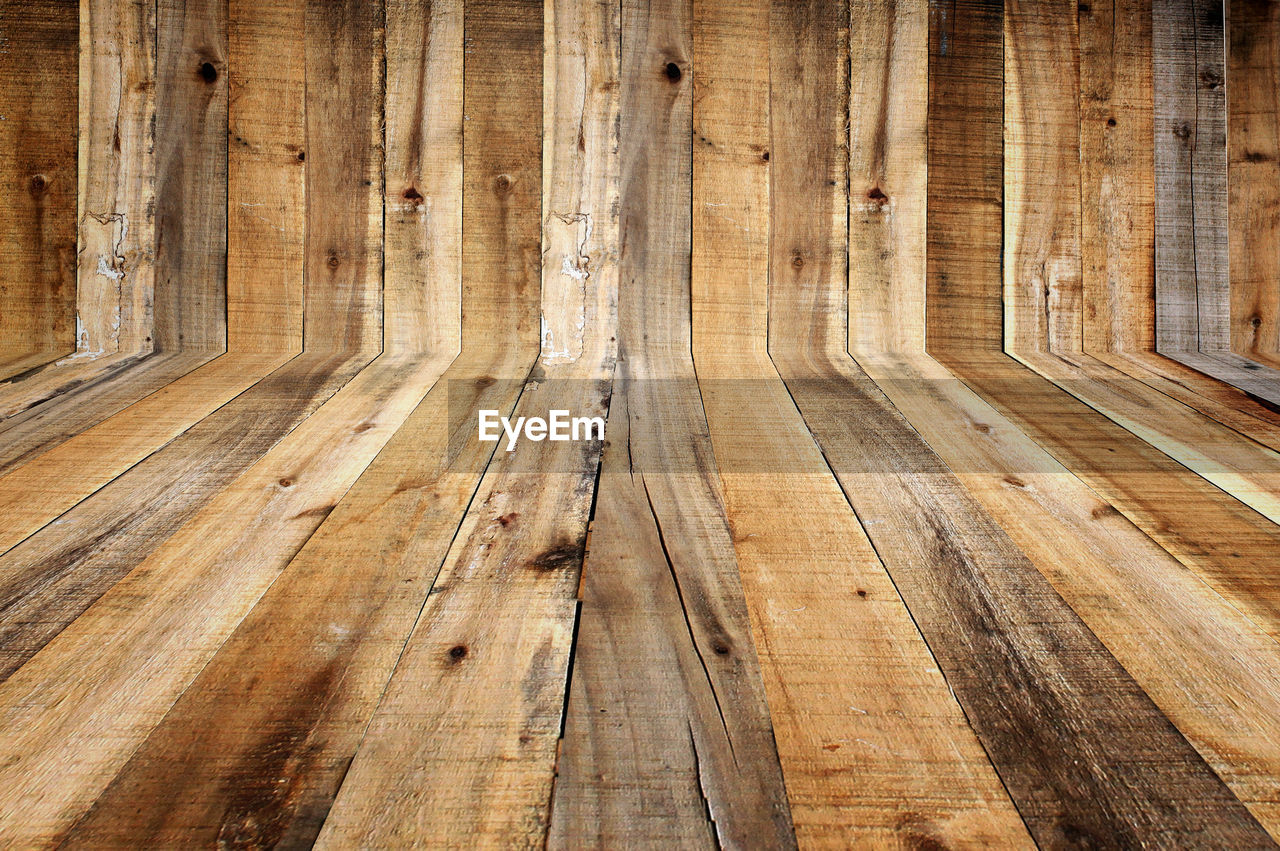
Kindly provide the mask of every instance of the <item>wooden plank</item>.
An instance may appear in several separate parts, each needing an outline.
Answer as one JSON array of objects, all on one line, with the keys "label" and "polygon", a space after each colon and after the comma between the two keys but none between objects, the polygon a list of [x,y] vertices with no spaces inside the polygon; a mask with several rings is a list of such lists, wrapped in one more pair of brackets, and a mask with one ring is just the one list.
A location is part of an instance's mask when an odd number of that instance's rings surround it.
[{"label": "wooden plank", "polygon": [[155,147],[156,178],[155,199],[155,273],[153,345],[158,349],[223,350],[226,345],[227,78],[226,30],[227,0],[161,0],[157,5]]},{"label": "wooden plank", "polygon": [[[1265,833],[1165,717],[858,367],[831,351],[841,327],[813,328],[817,316],[839,321],[847,269],[840,254],[844,234],[826,230],[832,207],[840,211],[840,165],[812,169],[843,127],[828,117],[825,133],[814,127],[816,116],[840,115],[839,104],[773,89],[773,223],[769,320],[770,350],[792,394],[877,549],[1033,836],[1044,845],[1068,841],[1140,841],[1164,819],[1174,819],[1165,829],[1234,837],[1234,841],[1265,841]],[[804,56],[804,30],[784,28],[776,15],[772,34],[775,44]],[[1043,723],[1066,705],[1073,726]],[[1180,800],[1186,783],[1198,788],[1183,803],[1171,804],[1169,794]],[[1092,743],[1104,739],[1114,746],[1104,757]],[[931,158],[930,168],[945,168],[943,157]],[[1153,771],[1168,779],[1149,783]],[[1189,816],[1186,805],[1203,808]]]},{"label": "wooden plank", "polygon": [[[927,315],[937,320],[929,322],[926,336],[928,348],[967,348],[986,350],[1000,347],[1003,339],[1003,308],[998,292],[979,290],[967,284],[972,279],[990,280],[999,278],[1003,196],[998,174],[991,170],[1000,160],[1002,148],[1002,0],[958,0],[930,3],[929,144],[927,168],[929,183],[927,217],[929,223]],[[997,251],[974,250],[975,236],[985,245],[994,242]]]},{"label": "wooden plank", "polygon": [[1172,356],[1181,351],[1224,351],[1230,349],[1228,272],[1225,53],[1221,2],[1201,0],[1189,3],[1172,0],[1152,0],[1156,199],[1156,349]]},{"label": "wooden plank", "polygon": [[1079,47],[1079,145],[1081,252],[1083,287],[1083,349],[1090,352],[1152,351],[1155,347],[1154,199],[1152,41],[1152,0],[1120,0],[1116,4],[1086,3],[1077,6]]},{"label": "wooden plank", "polygon": [[[1005,348],[1016,352],[1053,351],[1069,352],[1082,350],[1083,287],[1080,258],[1079,68],[1076,7],[1061,0],[1041,3],[1010,0],[1004,6],[1004,304]],[[1053,92],[1052,101],[1043,92]]]},{"label": "wooden plank", "polygon": [[692,3],[622,4],[622,205],[618,344],[622,355],[609,414],[610,441],[604,457],[582,587],[582,608],[553,803],[551,843],[559,847],[602,845],[748,846],[794,847],[795,841],[766,702],[690,353],[690,182],[692,81],[697,78]]},{"label": "wooden plank", "polygon": [[1264,0],[1232,0],[1227,4],[1227,171],[1230,290],[1230,349],[1239,354],[1269,360],[1274,366],[1280,349],[1280,228],[1272,212],[1280,202],[1280,62],[1280,5]]},{"label": "wooden plank", "polygon": [[[74,349],[77,87],[78,47],[78,3],[73,0],[48,0],[32,3],[7,1],[0,5],[0,34],[4,48],[0,55],[0,167],[5,189],[0,206],[0,354],[8,361],[0,370],[1,379],[69,353]],[[36,356],[37,363],[14,362],[23,357]]]},{"label": "wooden plank", "polygon": [[154,348],[153,327],[156,179],[156,3],[145,0],[81,0],[78,200],[79,218],[76,357],[91,359],[117,351],[146,352]]},{"label": "wooden plank", "polygon": [[227,349],[234,352],[249,351],[296,353],[302,349],[305,214],[306,129],[304,108],[305,72],[304,44],[297,34],[305,31],[305,3],[301,0],[228,0],[227,46],[228,60],[228,143],[226,221]]},{"label": "wooden plank", "polygon": [[[724,6],[713,3],[694,5],[694,47],[699,65],[695,76],[693,193],[693,342],[699,382],[772,718],[799,843],[843,847],[860,844],[1030,845],[1025,829],[880,562],[768,357],[766,339],[769,262],[770,171],[775,161],[769,137],[770,5],[766,1]],[[854,11],[854,67],[871,68],[871,53],[912,49],[912,26],[922,39],[926,25],[923,3],[895,18],[883,3]],[[896,162],[863,162],[868,175],[885,168],[862,192],[878,186],[892,193]],[[866,310],[888,318],[912,297],[867,298]],[[894,102],[865,107],[865,115],[892,112],[893,137],[906,128]],[[912,256],[923,263],[923,252],[910,252],[904,241],[892,268],[903,269]],[[882,92],[878,68],[863,92]],[[859,147],[872,159],[877,145]],[[857,777],[857,782],[831,782],[836,777]],[[876,337],[901,333],[885,328]]]},{"label": "wooden plank", "polygon": [[[387,7],[387,76],[385,110],[386,177],[384,263],[389,272],[384,289],[384,350],[392,351],[458,352],[460,345],[460,289],[457,285],[461,248],[456,221],[462,192],[462,89],[453,76],[461,72],[460,6],[453,2],[434,2],[424,6],[396,1]],[[441,287],[442,279],[454,281],[453,287]],[[450,76],[446,85],[439,74]]]},{"label": "wooden plank", "polygon": [[919,345],[924,330],[925,294],[922,287],[898,285],[903,275],[924,274],[927,168],[924,114],[928,111],[929,91],[927,60],[928,5],[916,2],[899,5],[876,2],[852,10],[850,39],[851,73],[851,108],[870,118],[849,123],[849,267],[866,273],[850,276],[848,348],[850,352],[903,351]]},{"label": "wooden plank", "polygon": [[307,310],[304,334],[304,348],[355,352],[380,350],[382,342],[382,205],[378,199],[382,180],[384,8],[382,4],[341,0],[330,3],[307,3],[305,23],[306,125],[306,301],[322,298],[327,309],[320,311]]}]

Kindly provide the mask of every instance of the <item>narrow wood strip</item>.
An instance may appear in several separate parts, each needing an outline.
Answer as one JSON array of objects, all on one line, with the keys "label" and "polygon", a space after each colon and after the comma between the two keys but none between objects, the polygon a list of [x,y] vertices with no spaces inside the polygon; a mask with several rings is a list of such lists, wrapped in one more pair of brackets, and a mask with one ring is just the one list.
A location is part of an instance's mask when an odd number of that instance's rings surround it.
[{"label": "narrow wood strip", "polygon": [[156,147],[154,345],[158,349],[226,349],[226,322],[227,79],[226,30],[227,0],[159,0],[157,14],[155,143]]},{"label": "narrow wood strip", "polygon": [[699,74],[692,39],[692,4],[680,2],[653,5],[625,2],[622,6],[622,204],[619,315],[620,362],[582,592],[582,611],[554,797],[552,842],[564,846],[651,843],[690,847],[763,845],[792,848],[795,842],[772,731],[690,353],[689,286],[692,80]]},{"label": "narrow wood strip", "polygon": [[921,348],[925,322],[925,290],[902,283],[913,276],[922,279],[926,266],[925,240],[927,167],[924,119],[930,104],[927,53],[930,5],[912,0],[903,4],[880,2],[851,6],[850,59],[850,106],[864,118],[849,122],[849,267],[861,272],[850,276],[848,349],[852,352],[902,351]]},{"label": "narrow wood strip", "polygon": [[1180,351],[1223,351],[1230,350],[1228,269],[1225,56],[1222,4],[1213,0],[1152,0],[1153,41],[1156,237],[1157,349],[1175,358]]},{"label": "narrow wood strip", "polygon": [[[460,293],[458,274],[461,246],[457,222],[462,189],[462,167],[461,6],[452,0],[425,3],[392,2],[387,5],[387,37],[385,209],[384,260],[388,272],[384,290],[384,350],[392,351],[458,352],[460,345]],[[443,281],[452,281],[454,286],[442,286]]]},{"label": "narrow wood strip", "polygon": [[1090,352],[1151,351],[1155,349],[1155,256],[1153,128],[1152,0],[1119,0],[1115,3],[1078,3],[1080,116],[1079,131],[1081,258],[1083,281],[1083,349]]},{"label": "narrow wood strip", "polygon": [[6,378],[38,363],[18,363],[17,358],[34,356],[40,364],[74,351],[78,25],[77,0],[45,0],[33,3],[7,0],[0,5],[0,24],[3,28],[4,50],[0,55],[0,170],[5,190],[0,196],[0,332],[0,356],[6,359],[0,378]]},{"label": "narrow wood strip", "polygon": [[[1220,780],[870,380],[842,350],[843,314],[836,306],[845,295],[848,270],[842,255],[846,234],[828,224],[841,219],[843,165],[832,153],[831,137],[842,137],[840,93],[816,83],[802,89],[773,89],[772,194],[773,220],[769,314],[770,351],[787,385],[860,518],[1032,834],[1042,845],[1069,842],[1140,842],[1163,831],[1241,842],[1267,841],[1266,835]],[[773,52],[803,70],[826,27],[805,28],[805,18],[774,15]],[[823,79],[811,71],[800,79]]]},{"label": "narrow wood strip", "polygon": [[78,200],[79,214],[76,345],[76,358],[91,359],[118,351],[130,353],[151,351],[155,346],[153,334],[154,263],[156,247],[156,4],[150,0],[81,0]]},{"label": "narrow wood strip", "polygon": [[[339,1],[307,4],[305,20],[306,138],[306,272],[304,346],[309,350],[378,351],[382,346],[382,183],[384,8],[381,2]],[[326,310],[311,311],[310,304],[323,298]]]},{"label": "narrow wood strip", "polygon": [[305,3],[301,0],[229,0],[227,34],[229,102],[228,115],[229,133],[227,191],[227,349],[234,352],[251,351],[295,353],[302,348],[305,213],[306,132],[303,105],[305,93],[304,40],[297,35],[305,31]]},{"label": "narrow wood strip", "polygon": [[1044,2],[1007,0],[1004,17],[1004,69],[1003,224],[1004,340],[1006,349],[1020,353],[1038,351],[1073,352],[1082,350],[1083,318],[1083,287],[1080,257],[1079,63],[1076,5],[1062,0]]},{"label": "narrow wood strip", "polygon": [[1280,350],[1280,228],[1271,212],[1280,202],[1280,57],[1280,5],[1264,0],[1231,0],[1227,4],[1227,156],[1231,350],[1241,355],[1275,359]]},{"label": "narrow wood strip", "polygon": [[[1002,188],[992,166],[1001,162],[1003,109],[1002,36],[1002,0],[959,0],[930,3],[929,140],[927,169],[930,189],[927,202],[928,239],[927,342],[928,348],[967,348],[987,350],[1001,347],[1003,339],[1003,310],[999,292],[977,291],[967,281],[999,279],[1001,262]],[[993,244],[995,251],[975,250],[974,237],[979,237],[981,249]]]}]

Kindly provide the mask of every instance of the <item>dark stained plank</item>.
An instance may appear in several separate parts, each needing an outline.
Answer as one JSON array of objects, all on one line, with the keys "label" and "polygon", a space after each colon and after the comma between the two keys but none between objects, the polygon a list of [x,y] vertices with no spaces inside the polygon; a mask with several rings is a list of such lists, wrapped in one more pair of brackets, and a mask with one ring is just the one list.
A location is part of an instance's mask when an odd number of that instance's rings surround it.
[{"label": "dark stained plank", "polygon": [[0,4],[0,141],[0,173],[4,182],[0,198],[0,380],[74,351],[76,234],[76,195],[79,4],[71,0],[41,0],[37,2],[6,1]]}]

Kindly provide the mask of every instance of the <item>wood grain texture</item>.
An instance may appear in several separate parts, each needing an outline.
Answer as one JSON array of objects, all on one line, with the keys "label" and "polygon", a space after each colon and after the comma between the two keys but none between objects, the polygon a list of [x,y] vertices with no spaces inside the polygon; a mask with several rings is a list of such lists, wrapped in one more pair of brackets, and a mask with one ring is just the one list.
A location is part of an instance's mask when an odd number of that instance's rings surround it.
[{"label": "wood grain texture", "polygon": [[294,35],[305,31],[306,5],[302,0],[275,0],[271,2],[228,0],[227,46],[228,64],[228,133],[226,207],[226,271],[227,349],[234,352],[253,351],[297,353],[302,347],[306,199],[305,42]]},{"label": "wood grain texture", "polygon": [[[969,576],[996,583],[982,598],[986,607],[1005,596],[997,588],[1019,576],[1019,582],[1030,582],[1021,591],[1008,593],[1008,603],[1017,606],[1025,604],[1029,593],[1044,594],[1048,597],[1034,607],[1041,614],[1033,619],[1044,632],[1039,640],[1032,637],[1034,633],[1021,635],[1004,646],[1010,651],[1022,644],[1034,656],[1055,665],[1062,664],[1063,656],[1031,650],[1042,640],[1042,648],[1061,647],[1063,641],[1079,642],[1080,655],[1072,654],[1072,668],[1058,677],[1036,680],[1042,684],[1050,680],[1069,691],[1049,699],[1054,703],[1064,699],[1087,701],[1099,709],[1079,714],[1102,724],[1140,724],[1145,732],[1133,734],[1106,734],[1104,738],[1133,749],[1128,756],[1112,753],[1117,762],[1108,768],[1096,763],[1094,769],[1087,769],[1088,760],[1077,757],[1050,757],[1049,753],[1065,745],[1068,751],[1077,748],[1094,753],[1088,743],[1094,736],[1086,736],[1070,746],[1065,739],[1047,744],[1049,749],[1027,767],[1004,766],[1005,755],[1025,754],[1031,739],[1019,736],[1014,750],[1008,752],[999,743],[1000,734],[989,735],[996,730],[1008,730],[1007,721],[989,729],[984,736],[981,704],[970,709],[969,716],[997,766],[1033,833],[1051,842],[1050,836],[1071,837],[1077,829],[1100,836],[1129,835],[1136,838],[1154,818],[1174,817],[1181,820],[1186,811],[1179,804],[1169,808],[1163,797],[1188,780],[1171,778],[1198,778],[1189,782],[1201,784],[1207,794],[1197,794],[1196,799],[1211,810],[1193,816],[1173,829],[1184,835],[1184,831],[1219,833],[1236,837],[1229,841],[1268,842],[1265,833],[1173,726],[1078,618],[1033,569],[1013,573],[1007,569],[1009,554],[1004,555],[1005,570],[987,574],[982,568],[983,556],[964,559],[978,568]],[[1040,411],[1036,379],[1011,377],[1001,391],[991,392],[989,379],[1002,374],[1016,376],[1016,367],[1000,367],[1002,355],[993,354],[980,362],[963,360],[963,355],[943,351],[946,362],[985,396],[1005,400],[1003,408],[997,401],[996,407],[1009,417],[1010,400],[1017,398],[1017,409],[1021,414],[1020,425],[1038,423]],[[1109,804],[1088,803],[1090,788],[1101,790],[1097,783],[1110,783],[1123,772],[1133,772],[1140,766],[1137,776],[1147,776],[1153,765],[1149,760],[1156,755],[1168,760],[1160,770],[1170,772],[1170,781],[1158,783],[1145,788],[1126,782],[1126,788],[1136,795],[1118,807],[1120,798],[1109,793],[1100,793]],[[1023,232],[1022,251],[1037,249],[1044,251],[1043,269],[1048,269],[1054,256],[1052,246],[1057,238],[1071,239],[1069,214],[1066,225],[1059,225],[1050,217],[1049,222],[1055,226],[1040,234],[1038,226]],[[1021,334],[1012,339],[1029,349],[1046,348],[1052,344],[1053,324],[1049,315],[1043,323],[1028,315]],[[1039,815],[1036,808],[1045,805],[1043,779],[1024,786],[1026,778],[1040,771],[1051,771],[1054,763],[1067,770],[1055,787],[1063,796],[1060,804],[1051,804]],[[979,232],[974,234],[975,248],[987,255],[999,256],[1001,248]],[[918,465],[914,468],[926,490],[936,488],[948,476],[918,475],[926,471]],[[948,648],[940,638],[930,642],[946,671]],[[935,193],[933,178],[944,165],[945,157],[930,157],[931,195]],[[912,580],[909,571],[896,575],[910,604]],[[985,170],[970,166],[965,179],[973,179],[983,175],[993,182],[991,163]],[[984,283],[972,279],[969,285],[989,291],[998,287],[998,278],[992,274]],[[921,612],[916,616],[927,639],[930,634],[930,618]],[[990,686],[990,677],[979,680],[984,685],[972,695],[982,702]],[[935,534],[942,532],[936,521],[946,513],[935,510],[924,513],[934,524]],[[1017,223],[1025,224],[1026,209],[1015,208],[1009,212]],[[966,679],[953,676],[951,682],[960,695],[964,694]],[[981,539],[994,547],[1004,534],[985,534]],[[903,458],[900,451],[871,453],[871,457]],[[1044,619],[1045,606],[1052,606],[1062,618]],[[989,653],[962,654],[961,659],[992,658]],[[964,558],[965,548],[953,545],[950,555]],[[1026,625],[1030,620],[1015,616],[1001,621]],[[883,512],[880,502],[869,502],[868,512]],[[1006,711],[1017,704],[1006,699],[997,703]],[[1075,422],[1076,446],[1081,443],[1082,428]],[[1026,670],[1024,663],[1004,667],[1005,671]],[[957,522],[956,532],[973,527],[970,522]],[[948,273],[947,268],[930,268],[930,275]],[[1152,750],[1147,750],[1157,738],[1167,743]],[[1054,413],[1056,422],[1060,422],[1064,412],[1060,406]],[[951,203],[945,196],[930,203],[942,205]],[[1061,262],[1071,262],[1070,252],[1063,250]],[[1020,561],[1030,567],[1021,554],[1016,554],[1012,563]],[[1014,28],[1031,22],[1021,20],[1011,23]],[[1039,115],[1038,110],[1024,106],[1029,114]],[[952,600],[947,610],[956,611],[956,601]],[[1032,691],[1017,689],[1021,695],[1033,695]],[[975,635],[990,635],[986,630],[976,630]],[[1019,776],[1029,766],[1033,774]],[[1069,206],[1071,199],[1063,195],[1063,204]],[[1015,287],[1006,289],[1016,296],[1019,290]],[[1020,268],[1015,262],[1011,271],[1016,274]],[[1027,796],[1034,788],[1042,794]],[[930,133],[930,145],[935,145],[935,136]],[[1040,307],[1054,307],[1047,300]],[[1068,332],[1060,336],[1070,343]],[[1006,262],[1006,273],[1011,270],[1011,263]],[[832,462],[840,473],[839,461]],[[1085,774],[1073,774],[1083,769]]]},{"label": "wood grain texture", "polygon": [[0,167],[4,179],[0,218],[0,379],[72,352],[74,345],[78,27],[78,4],[72,0],[33,3],[7,2],[0,6],[0,36],[3,40],[0,64]]},{"label": "wood grain texture", "polygon": [[999,349],[1003,340],[1003,313],[1000,294],[971,287],[969,281],[999,279],[1003,200],[1000,172],[991,169],[1001,162],[1003,115],[1003,51],[1001,27],[1003,4],[997,0],[932,0],[929,5],[930,23],[928,190],[928,274],[926,310],[930,318],[926,339],[928,348],[968,348],[982,350]]},{"label": "wood grain texture", "polygon": [[[540,510],[511,495],[523,510],[513,515],[498,473],[486,473],[456,535],[442,541],[429,516],[409,527],[409,545],[431,547],[441,571],[423,607],[319,839],[320,844],[392,844],[493,839],[501,835],[540,836],[533,803],[541,800],[543,823],[552,767],[547,752],[548,736],[554,740],[560,701],[553,688],[539,689],[542,675],[554,682],[569,647],[563,632],[565,575],[571,559],[547,563],[545,572],[533,563],[543,542],[516,533],[525,512],[536,527]],[[465,5],[462,24],[466,48],[463,95],[462,354],[449,373],[449,396],[436,404],[437,430],[448,422],[450,440],[435,443],[447,452],[474,444],[477,393],[493,386],[504,412],[514,406],[537,350],[536,310],[540,264],[541,134],[534,132],[542,104],[542,23],[539,8],[527,3],[496,0]],[[464,687],[472,673],[504,696],[482,717],[470,715],[477,708]],[[414,478],[412,503],[433,497],[442,489],[429,478]],[[446,454],[444,483],[476,480],[469,467],[452,474]],[[562,504],[547,502],[540,520],[548,523]],[[402,777],[416,778],[413,795],[403,795]],[[527,632],[516,612],[532,614]],[[492,347],[495,333],[511,345]],[[456,384],[462,395],[457,403],[451,398]]]},{"label": "wood grain texture", "polygon": [[[1070,42],[1037,35],[1038,27],[1060,32],[1073,30],[1078,9],[1065,3],[1033,4],[1031,15],[1010,10],[1006,17],[1006,44],[1060,45],[1053,54],[1028,58],[1006,48],[1005,235],[1006,350],[1015,358],[1273,520],[1280,518],[1280,506],[1271,495],[1280,482],[1280,456],[1183,404],[1173,403],[1155,389],[1085,354],[1080,327],[1088,323],[1082,298],[1082,245],[1105,246],[1109,232],[1144,218],[1142,171],[1126,170],[1080,144],[1081,117],[1076,106],[1080,83]],[[1106,192],[1110,209],[1082,223],[1082,209],[1093,209],[1103,199],[1098,193]],[[1141,269],[1129,269],[1125,275],[1126,285],[1143,290]],[[1082,182],[1081,154],[1086,154],[1096,177]],[[1106,301],[1106,293],[1095,285],[1088,301],[1093,305]],[[1144,257],[1140,245],[1124,256]],[[1133,85],[1121,86],[1120,93],[1134,90]]]},{"label": "wood grain texture", "polygon": [[622,205],[617,376],[609,412],[610,440],[602,466],[582,589],[582,607],[553,804],[553,841],[562,846],[633,844],[693,847],[795,846],[792,825],[718,482],[690,350],[690,208],[693,80],[698,76],[690,3],[653,5],[627,2],[622,5]]},{"label": "wood grain texture", "polygon": [[1233,352],[1279,365],[1276,354],[1280,353],[1280,229],[1275,216],[1280,206],[1280,56],[1280,5],[1262,0],[1232,0],[1228,3],[1227,52],[1227,172],[1230,287],[1230,347]]},{"label": "wood grain texture", "polygon": [[[1248,23],[1268,53],[1271,8],[1138,0],[1092,3],[961,0],[267,0],[80,0],[79,104],[56,117],[78,125],[76,354],[1,357],[0,445],[0,844],[28,847],[461,845],[701,847],[1138,845],[1272,847],[1280,831],[1280,586],[1280,400],[1267,352],[1231,352],[1226,234],[1266,235],[1266,186],[1251,181],[1245,208],[1228,192],[1227,43]],[[542,417],[552,409],[608,418],[607,440],[520,442],[512,452],[478,438],[479,412]],[[1256,94],[1232,122],[1269,114],[1271,60],[1235,45]]]},{"label": "wood grain texture", "polygon": [[307,3],[305,16],[306,148],[307,243],[304,300],[323,299],[330,309],[319,312],[308,311],[304,331],[304,347],[311,350],[378,351],[382,346],[382,216],[383,84],[385,11],[382,4],[343,0],[339,2]]},{"label": "wood grain texture", "polygon": [[1090,352],[1155,350],[1155,255],[1153,131],[1152,0],[1123,0],[1114,4],[1100,3],[1077,5],[1079,52],[1079,146],[1083,348]]},{"label": "wood grain texture", "polygon": [[1069,352],[1083,349],[1083,284],[1081,276],[1078,37],[1075,5],[1061,0],[1046,2],[1006,2],[1004,18],[1004,231],[1004,348],[1017,353],[1043,351]]},{"label": "wood grain texture", "polygon": [[[460,289],[457,285],[461,246],[456,225],[462,190],[462,160],[463,92],[453,79],[460,67],[461,5],[456,3],[395,2],[387,4],[384,263],[389,273],[384,289],[384,350],[456,353],[460,346]],[[454,286],[441,288],[441,280],[453,280]]]},{"label": "wood grain texture", "polygon": [[1157,349],[1163,353],[1230,350],[1228,272],[1225,55],[1222,4],[1213,0],[1191,3],[1153,0],[1154,150],[1156,182],[1156,237]]},{"label": "wood grain texture", "polygon": [[226,348],[227,178],[228,158],[226,0],[163,0],[157,4],[155,111],[155,241],[154,345],[157,350],[190,349],[221,350]]},{"label": "wood grain texture", "polygon": [[[695,139],[694,162],[693,316],[695,364],[773,722],[798,840],[802,845],[1029,843],[1029,838],[854,513],[829,470],[766,351],[770,234],[770,172],[779,155],[770,138],[770,4],[745,2],[727,10],[713,4],[695,4]],[[897,48],[910,51],[911,24],[924,35],[923,5],[898,17],[884,7],[855,11],[853,41],[871,53],[886,49],[885,26],[892,25]],[[903,772],[899,756],[907,754],[915,770]],[[857,783],[830,784],[837,777],[857,777]]]},{"label": "wood grain texture", "polygon": [[[74,836],[79,841],[259,844],[310,844],[317,835],[470,497],[492,449],[471,439],[459,445],[448,414],[452,405],[474,417],[473,406],[509,409],[514,400],[511,382],[433,383],[452,353],[424,357],[412,351],[377,361],[351,384],[353,390],[372,373],[381,376],[335,419],[335,427],[358,432],[399,430],[336,506],[321,506],[319,527],[118,776]],[[427,205],[440,210],[431,239],[442,255],[425,281],[413,258],[388,256],[387,288],[426,285],[422,298],[457,303],[461,262],[461,186],[443,171],[414,183]],[[448,103],[462,103],[462,17],[460,3],[432,5],[427,34],[434,50],[428,54],[395,53],[387,68],[389,87],[429,74]],[[418,117],[433,129],[423,137],[422,159],[461,164],[462,118],[460,109],[434,108]],[[395,2],[387,7],[389,43],[422,36],[424,22],[413,5]],[[479,352],[471,352],[471,364],[449,374],[483,376],[501,367],[476,365]],[[407,383],[426,398],[400,392],[380,402],[379,384],[385,388]],[[139,811],[134,800],[170,800],[165,810]],[[210,731],[195,740],[186,735],[192,725]],[[482,297],[509,298],[499,285]],[[276,781],[282,769],[292,778],[285,786]],[[489,332],[505,339],[506,327],[497,325]],[[172,760],[175,747],[189,755],[186,760]],[[413,103],[392,107],[418,112]],[[352,546],[368,540],[369,550]]]}]

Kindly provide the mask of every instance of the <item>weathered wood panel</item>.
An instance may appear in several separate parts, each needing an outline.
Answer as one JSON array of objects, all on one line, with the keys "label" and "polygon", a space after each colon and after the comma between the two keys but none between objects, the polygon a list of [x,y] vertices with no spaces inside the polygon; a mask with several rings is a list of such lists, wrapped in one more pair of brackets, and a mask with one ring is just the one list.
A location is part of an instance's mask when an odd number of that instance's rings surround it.
[{"label": "weathered wood panel", "polygon": [[153,345],[157,350],[220,350],[226,346],[227,194],[228,145],[226,0],[161,0],[157,5],[155,111],[155,272]]},{"label": "weathered wood panel", "polygon": [[0,5],[0,161],[3,191],[0,195],[0,379],[72,352],[74,345],[78,28],[78,3],[73,0],[45,0],[33,3],[8,0]]}]

